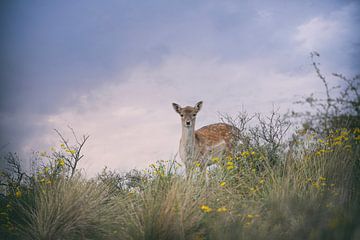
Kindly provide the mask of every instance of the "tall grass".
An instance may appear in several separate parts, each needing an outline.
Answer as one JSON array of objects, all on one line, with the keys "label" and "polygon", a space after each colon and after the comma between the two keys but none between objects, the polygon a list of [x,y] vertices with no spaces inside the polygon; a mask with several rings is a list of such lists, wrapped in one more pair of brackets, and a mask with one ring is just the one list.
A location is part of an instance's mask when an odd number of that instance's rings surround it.
[{"label": "tall grass", "polygon": [[[208,178],[194,169],[194,174],[188,178],[164,171],[167,175],[157,171],[151,173],[148,181],[142,182],[140,187],[136,190],[129,190],[126,198],[122,192],[118,201],[123,205],[122,209],[126,209],[126,216],[118,223],[121,228],[120,237],[127,239],[356,239],[360,233],[360,223],[358,219],[359,208],[357,204],[359,191],[356,187],[358,174],[358,166],[359,146],[356,142],[352,147],[337,146],[330,152],[323,153],[319,149],[320,145],[312,146],[306,150],[306,157],[297,153],[288,154],[282,164],[272,167],[265,158],[262,170],[242,166],[238,169],[228,169],[226,164],[219,164],[214,168],[208,171]],[[162,162],[155,169],[167,169]],[[229,158],[218,161],[229,162]]]},{"label": "tall grass", "polygon": [[[276,154],[279,164],[273,165],[267,156],[266,150],[253,145],[241,146],[234,150],[232,155],[212,159],[215,164],[202,173],[195,164],[191,175],[186,177],[179,170],[179,165],[174,161],[159,161],[143,171],[132,171],[125,175],[105,170],[96,179],[85,179],[79,172],[73,176],[61,173],[66,170],[61,161],[57,160],[52,169],[44,165],[40,173],[31,177],[27,184],[16,187],[14,192],[8,192],[6,201],[2,200],[2,216],[7,216],[7,223],[2,225],[2,232],[6,239],[356,239],[360,238],[359,178],[360,174],[359,151],[360,129],[340,129],[325,137],[311,133],[299,134],[288,150]],[[54,169],[59,173],[54,176]]]},{"label": "tall grass", "polygon": [[86,239],[100,237],[102,238],[108,236],[111,231],[111,227],[115,220],[116,215],[114,215],[116,208],[114,204],[109,201],[108,189],[105,185],[84,179],[80,176],[76,176],[70,180],[61,177],[52,182],[40,183],[35,185],[33,191],[31,191],[32,196],[32,204],[25,202],[19,202],[17,208],[21,213],[17,228],[20,239]]}]

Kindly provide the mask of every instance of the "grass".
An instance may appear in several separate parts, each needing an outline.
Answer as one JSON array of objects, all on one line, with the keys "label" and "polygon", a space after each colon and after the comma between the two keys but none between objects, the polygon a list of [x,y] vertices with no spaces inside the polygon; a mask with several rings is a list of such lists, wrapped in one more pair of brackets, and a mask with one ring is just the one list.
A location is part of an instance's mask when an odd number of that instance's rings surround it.
[{"label": "grass", "polygon": [[70,176],[64,162],[57,159],[50,159],[52,164],[41,167],[26,183],[13,184],[1,201],[1,234],[6,239],[356,239],[360,238],[359,178],[360,174],[359,149],[359,129],[341,129],[326,137],[305,134],[299,135],[289,149],[277,153],[277,164],[271,164],[265,148],[250,146],[234,149],[234,155],[211,159],[215,164],[202,173],[195,165],[191,175],[187,177],[179,172],[179,165],[173,161],[160,161],[141,172],[133,171],[125,175],[105,170],[96,179],[85,179],[80,173]]},{"label": "grass", "polygon": [[69,181],[61,177],[55,181],[46,183],[37,184],[31,193],[34,202],[31,205],[25,202],[18,202],[18,210],[21,217],[18,227],[18,234],[21,239],[85,239],[97,237],[101,238],[107,236],[116,215],[114,215],[115,205],[109,202],[108,188],[102,184],[87,180],[77,175]]}]

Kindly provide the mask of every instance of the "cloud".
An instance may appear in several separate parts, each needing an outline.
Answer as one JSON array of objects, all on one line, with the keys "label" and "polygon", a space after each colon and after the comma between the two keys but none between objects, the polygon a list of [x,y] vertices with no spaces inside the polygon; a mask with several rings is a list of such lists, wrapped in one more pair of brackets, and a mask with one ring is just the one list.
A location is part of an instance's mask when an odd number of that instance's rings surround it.
[{"label": "cloud", "polygon": [[305,51],[310,51],[314,49],[321,49],[325,46],[326,48],[330,44],[334,44],[334,39],[336,35],[340,35],[344,34],[344,30],[339,22],[334,20],[327,20],[323,18],[317,17],[312,19],[308,22],[299,26],[298,31],[295,38],[300,44],[301,48],[307,50]]},{"label": "cloud", "polygon": [[340,51],[344,51],[348,54],[349,51],[355,50],[355,45],[353,44],[359,43],[359,35],[355,30],[357,25],[359,6],[354,2],[343,7],[339,10],[336,10],[326,15],[321,15],[314,17],[298,26],[293,38],[297,44],[297,50],[301,52],[310,52],[315,50],[321,52],[334,52],[334,55],[339,53]]}]

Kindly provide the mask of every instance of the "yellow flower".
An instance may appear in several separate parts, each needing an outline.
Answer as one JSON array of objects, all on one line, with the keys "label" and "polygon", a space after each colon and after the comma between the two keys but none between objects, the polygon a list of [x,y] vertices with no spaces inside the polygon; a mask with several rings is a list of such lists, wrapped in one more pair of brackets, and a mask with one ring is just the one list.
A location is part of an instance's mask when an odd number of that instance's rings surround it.
[{"label": "yellow flower", "polygon": [[251,154],[251,155],[255,156],[253,155],[256,155],[256,152],[252,151]]},{"label": "yellow flower", "polygon": [[210,160],[213,160],[211,161],[215,163],[219,162],[220,158],[219,160],[219,157],[214,157]]},{"label": "yellow flower", "polygon": [[312,186],[319,190],[320,188],[320,186],[318,182],[314,182],[313,184],[312,182]]},{"label": "yellow flower", "polygon": [[220,186],[223,187],[227,184],[225,183],[227,182],[223,181],[221,183],[220,181]]},{"label": "yellow flower", "polygon": [[217,209],[217,212],[226,212],[228,209],[225,207],[221,207]]},{"label": "yellow flower", "polygon": [[233,158],[231,155],[227,156],[226,160],[227,159],[229,161],[233,160]]},{"label": "yellow flower", "polygon": [[319,156],[326,152],[326,150],[325,149],[321,149],[315,153],[318,157]]},{"label": "yellow flower", "polygon": [[209,206],[205,205],[201,205],[200,208],[204,213],[210,213],[212,210]]},{"label": "yellow flower", "polygon": [[229,170],[234,169],[234,163],[232,161],[228,161],[227,164],[227,169]]},{"label": "yellow flower", "polygon": [[155,174],[161,177],[164,177],[164,172],[160,170],[156,170],[158,171],[155,171]]},{"label": "yellow flower", "polygon": [[62,167],[63,165],[64,167],[65,163],[64,158],[63,160],[62,158],[58,160],[58,165]]},{"label": "yellow flower", "polygon": [[231,170],[234,169],[234,166],[232,165],[228,166],[227,165],[227,170]]},{"label": "yellow flower", "polygon": [[319,181],[326,181],[326,178],[321,176],[320,178],[319,176]]},{"label": "yellow flower", "polygon": [[263,179],[262,178],[259,182],[260,184],[264,184],[265,180]]},{"label": "yellow flower", "polygon": [[246,217],[250,219],[254,218],[255,216],[252,214],[248,214]]},{"label": "yellow flower", "polygon": [[70,150],[68,149],[65,151],[71,154],[75,154],[76,152],[76,150]]},{"label": "yellow flower", "polygon": [[201,163],[200,165],[200,162],[196,161],[198,162],[195,162],[195,166],[200,167]]},{"label": "yellow flower", "polygon": [[18,189],[15,194],[16,198],[20,198],[22,196],[22,192]]},{"label": "yellow flower", "polygon": [[66,148],[65,144],[61,144],[61,146],[60,144],[61,148],[65,149]]},{"label": "yellow flower", "polygon": [[245,151],[240,154],[245,158],[246,158],[251,155],[250,154],[248,151],[247,151]]}]

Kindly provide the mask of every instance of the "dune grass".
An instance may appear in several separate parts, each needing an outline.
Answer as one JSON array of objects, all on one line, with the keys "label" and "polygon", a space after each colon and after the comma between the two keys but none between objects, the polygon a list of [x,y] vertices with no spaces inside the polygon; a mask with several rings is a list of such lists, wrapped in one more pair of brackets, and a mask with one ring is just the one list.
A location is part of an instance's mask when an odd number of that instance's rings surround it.
[{"label": "dune grass", "polygon": [[114,213],[116,208],[114,204],[109,202],[108,188],[105,185],[84,179],[80,176],[76,176],[70,180],[60,177],[54,181],[45,183],[39,183],[34,185],[34,189],[30,189],[28,197],[32,202],[19,200],[14,207],[18,214],[19,218],[15,224],[16,232],[20,239],[77,239],[102,238],[109,235],[115,217]]},{"label": "dune grass", "polygon": [[[121,202],[126,209],[126,216],[119,225],[125,226],[119,234],[127,239],[357,239],[360,235],[360,227],[358,201],[358,176],[359,146],[354,143],[351,150],[346,145],[334,147],[331,152],[322,153],[318,148],[308,149],[306,157],[299,159],[297,153],[287,155],[284,162],[276,166],[270,166],[266,160],[262,159],[261,167],[255,168],[251,166],[247,167],[236,163],[242,159],[229,158],[221,160],[225,162],[209,170],[206,177],[194,167],[193,174],[188,178],[174,174],[167,174],[166,170],[162,172],[157,170],[150,172],[148,181],[141,183],[137,190],[132,189],[127,193],[128,197],[124,198],[124,193],[120,194]],[[160,161],[155,169],[166,169],[166,163]],[[234,162],[234,168],[227,168],[229,161]],[[252,160],[248,157],[248,161],[256,160],[256,152]]]},{"label": "dune grass", "polygon": [[69,177],[65,164],[58,159],[50,166],[43,166],[36,175],[31,176],[28,182],[13,187],[1,201],[2,220],[1,231],[5,239],[360,239],[359,203],[360,183],[359,141],[360,129],[339,129],[326,138],[309,134],[300,134],[290,149],[282,150],[282,154],[277,154],[278,164],[272,165],[263,147],[249,146],[234,149],[233,155],[210,159],[215,163],[203,173],[195,164],[190,177],[182,174],[178,163],[174,161],[159,161],[143,171],[134,171],[124,174],[104,170],[96,179],[86,179],[79,173]]}]

